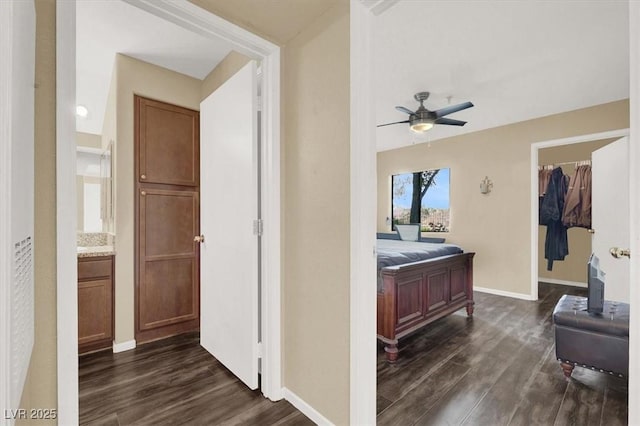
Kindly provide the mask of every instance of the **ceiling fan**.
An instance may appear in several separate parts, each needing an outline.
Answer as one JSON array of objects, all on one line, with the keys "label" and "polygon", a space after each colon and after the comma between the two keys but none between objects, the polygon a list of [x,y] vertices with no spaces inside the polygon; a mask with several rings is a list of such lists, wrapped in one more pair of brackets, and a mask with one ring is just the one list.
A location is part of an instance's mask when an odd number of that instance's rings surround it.
[{"label": "ceiling fan", "polygon": [[395,106],[396,110],[409,114],[409,119],[402,121],[378,125],[377,127],[381,127],[396,124],[409,123],[411,128],[414,132],[421,133],[430,129],[436,124],[459,126],[464,126],[467,122],[453,119],[445,118],[445,116],[474,106],[471,102],[466,102],[459,104],[442,108],[438,110],[432,111],[425,108],[423,104],[430,94],[429,92],[419,92],[413,96],[420,104],[419,108],[414,112],[402,106]]}]

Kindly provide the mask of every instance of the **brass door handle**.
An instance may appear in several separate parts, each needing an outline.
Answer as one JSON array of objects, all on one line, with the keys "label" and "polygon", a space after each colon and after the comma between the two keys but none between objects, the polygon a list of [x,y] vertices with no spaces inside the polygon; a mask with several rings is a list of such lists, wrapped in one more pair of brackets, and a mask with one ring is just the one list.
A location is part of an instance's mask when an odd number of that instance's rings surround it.
[{"label": "brass door handle", "polygon": [[630,258],[630,250],[628,249],[622,249],[618,247],[612,247],[610,250],[610,254],[615,258],[620,258],[625,256]]},{"label": "brass door handle", "polygon": [[594,234],[595,233],[595,229],[590,228],[589,230],[588,228],[588,233]]},{"label": "brass door handle", "polygon": [[205,242],[205,238],[204,235],[198,235],[200,236],[195,236],[193,240],[195,242],[203,243]]}]

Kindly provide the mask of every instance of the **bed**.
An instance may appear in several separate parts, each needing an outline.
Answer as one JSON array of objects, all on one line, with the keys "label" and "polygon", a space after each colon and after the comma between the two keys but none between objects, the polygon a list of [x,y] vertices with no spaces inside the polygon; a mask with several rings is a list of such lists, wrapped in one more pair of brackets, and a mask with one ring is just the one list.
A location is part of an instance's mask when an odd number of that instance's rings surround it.
[{"label": "bed", "polygon": [[469,316],[473,315],[473,258],[475,253],[465,253],[460,247],[450,244],[439,244],[411,241],[377,239],[378,276],[377,307],[377,338],[384,343],[387,360],[392,363],[398,359],[398,340],[438,319],[465,307]]}]

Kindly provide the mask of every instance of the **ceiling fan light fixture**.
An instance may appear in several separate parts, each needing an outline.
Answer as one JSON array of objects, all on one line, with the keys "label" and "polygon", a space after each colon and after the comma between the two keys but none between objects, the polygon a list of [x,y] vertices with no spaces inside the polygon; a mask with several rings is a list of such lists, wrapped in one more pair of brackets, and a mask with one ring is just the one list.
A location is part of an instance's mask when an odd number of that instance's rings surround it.
[{"label": "ceiling fan light fixture", "polygon": [[424,102],[429,96],[429,92],[419,92],[413,97],[421,104],[415,112],[403,106],[396,106],[395,109],[399,112],[410,115],[407,120],[388,123],[378,125],[377,127],[383,127],[391,125],[409,123],[410,129],[416,133],[423,133],[433,128],[435,124],[441,125],[458,126],[464,126],[467,122],[459,120],[444,117],[446,116],[475,106],[470,102],[465,102],[460,104],[448,106],[437,110],[431,111],[424,107]]},{"label": "ceiling fan light fixture", "polygon": [[412,120],[410,127],[413,132],[419,133],[423,133],[431,129],[434,125],[433,121],[426,119],[417,119],[413,121]]}]

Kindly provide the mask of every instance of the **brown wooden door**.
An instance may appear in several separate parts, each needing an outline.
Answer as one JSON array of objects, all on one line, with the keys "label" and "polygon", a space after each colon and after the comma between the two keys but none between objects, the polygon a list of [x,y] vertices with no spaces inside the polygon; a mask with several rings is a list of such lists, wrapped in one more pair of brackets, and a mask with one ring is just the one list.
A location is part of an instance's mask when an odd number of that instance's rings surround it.
[{"label": "brown wooden door", "polygon": [[199,112],[135,96],[136,159],[136,207],[137,211],[136,232],[137,281],[136,286],[136,339],[139,343],[199,329],[199,243],[194,242],[194,236],[199,235]]}]

